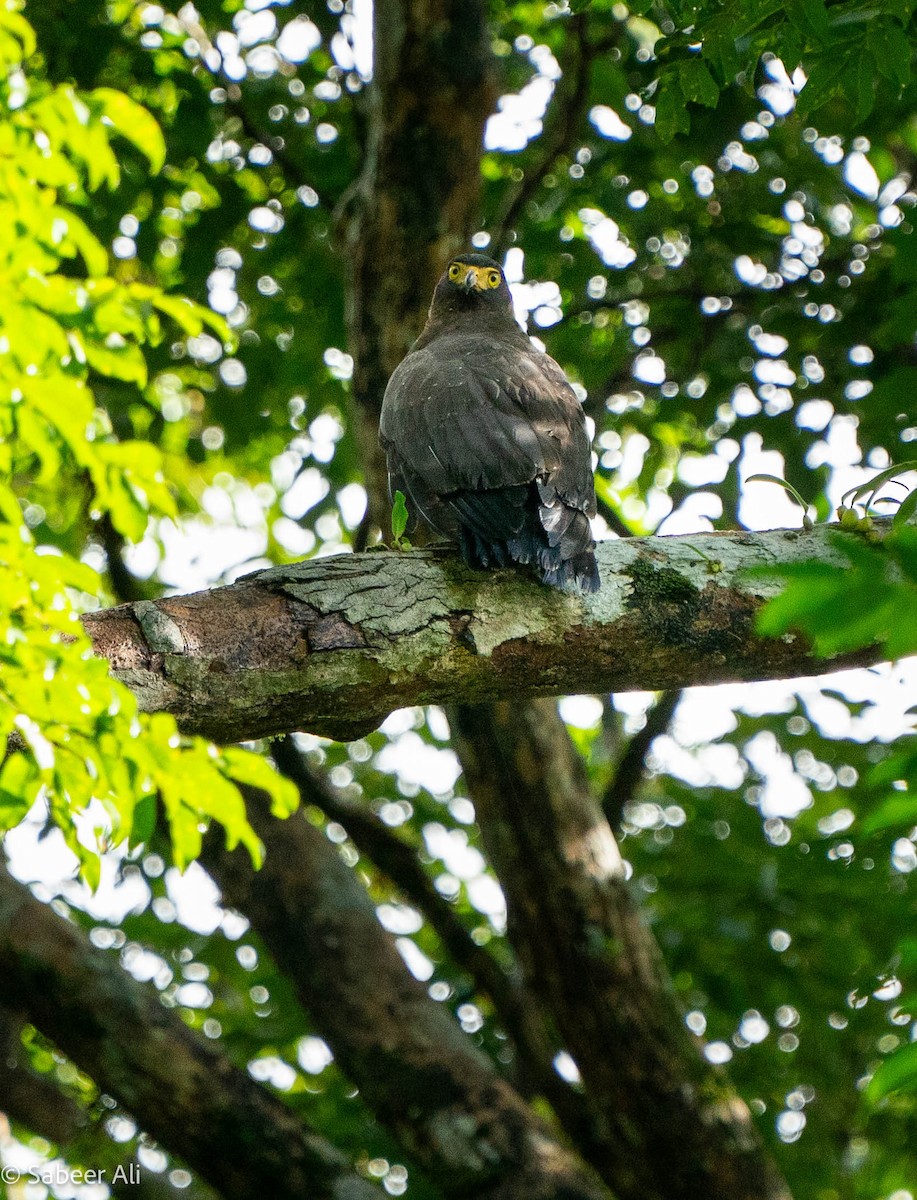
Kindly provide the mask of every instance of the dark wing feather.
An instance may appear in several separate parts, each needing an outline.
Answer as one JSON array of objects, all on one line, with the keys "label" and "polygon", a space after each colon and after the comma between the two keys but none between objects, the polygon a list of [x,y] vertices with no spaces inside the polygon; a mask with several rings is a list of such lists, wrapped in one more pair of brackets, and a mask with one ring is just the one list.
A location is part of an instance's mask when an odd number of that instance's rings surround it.
[{"label": "dark wing feather", "polygon": [[539,564],[549,582],[560,583],[572,578],[591,591],[598,586],[588,519],[596,510],[588,440],[581,406],[558,364],[532,346],[521,330],[518,339],[481,333],[444,334],[408,356],[392,375],[383,404],[380,434],[388,455],[390,472],[402,479],[415,507],[436,530],[459,539],[468,560],[487,565],[506,559]]},{"label": "dark wing feather", "polygon": [[498,538],[505,541],[519,534],[525,524],[526,509],[529,499],[529,486],[524,486],[484,490],[479,492],[461,491],[450,493],[448,498],[449,502],[465,523],[481,537]]}]

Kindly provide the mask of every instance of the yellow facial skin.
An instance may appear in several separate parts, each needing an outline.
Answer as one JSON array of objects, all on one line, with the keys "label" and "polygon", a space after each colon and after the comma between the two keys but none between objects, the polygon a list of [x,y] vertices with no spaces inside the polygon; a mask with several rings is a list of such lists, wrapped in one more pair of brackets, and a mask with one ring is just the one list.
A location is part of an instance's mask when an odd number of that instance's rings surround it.
[{"label": "yellow facial skin", "polygon": [[459,261],[455,261],[449,265],[448,276],[450,281],[464,288],[485,291],[499,287],[501,282],[501,275],[495,268],[473,265]]}]

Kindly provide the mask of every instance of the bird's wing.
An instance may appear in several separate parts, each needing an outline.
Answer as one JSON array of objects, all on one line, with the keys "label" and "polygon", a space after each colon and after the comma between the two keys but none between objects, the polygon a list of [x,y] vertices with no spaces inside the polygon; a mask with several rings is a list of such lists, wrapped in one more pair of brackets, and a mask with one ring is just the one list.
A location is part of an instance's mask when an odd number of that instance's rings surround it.
[{"label": "bird's wing", "polygon": [[498,526],[516,522],[512,510],[522,508],[523,492],[506,495],[509,509],[485,493],[520,488],[526,493],[537,480],[542,506],[552,509],[558,502],[593,516],[595,503],[588,440],[581,406],[558,364],[526,342],[447,334],[408,356],[393,374],[386,392],[380,428],[382,440],[396,468],[438,497],[453,496],[464,521],[501,537]]}]

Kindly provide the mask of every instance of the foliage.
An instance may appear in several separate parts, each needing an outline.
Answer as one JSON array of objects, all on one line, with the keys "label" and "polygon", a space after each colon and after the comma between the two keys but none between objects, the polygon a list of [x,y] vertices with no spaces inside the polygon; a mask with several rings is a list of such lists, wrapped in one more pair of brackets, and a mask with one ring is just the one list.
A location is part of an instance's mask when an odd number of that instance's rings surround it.
[{"label": "foliage", "polygon": [[[828,6],[824,0],[796,0],[786,5],[770,0],[737,1],[731,4],[696,3],[660,5],[662,35],[653,46],[661,67],[656,98],[658,135],[665,141],[690,130],[690,105],[717,106],[720,89],[736,79],[753,80],[762,60],[775,55],[790,73],[802,66],[808,79],[797,108],[803,118],[822,117],[827,106],[839,100],[849,123],[865,121],[881,101],[899,100],[912,81],[913,4],[908,0],[889,0],[867,5],[858,0]],[[657,14],[652,0],[632,6],[634,12]]]},{"label": "foliage", "polygon": [[[799,630],[809,638],[816,652],[826,657],[871,645],[880,646],[889,659],[917,654],[917,527],[902,523],[882,537],[864,538],[838,532],[831,540],[846,562],[786,564],[771,572],[766,568],[757,573],[775,575],[784,582],[784,590],[762,610],[757,624],[761,632],[775,637]],[[917,819],[917,751],[913,737],[900,750],[871,771],[865,782],[880,799],[865,823],[866,832],[913,827]],[[867,1086],[864,1097],[874,1104],[903,1087],[917,1092],[917,1064],[913,1044],[902,1046],[883,1062]],[[875,479],[855,490],[855,497],[876,485]],[[889,795],[883,795],[892,784],[896,790]]]},{"label": "foliage", "polygon": [[[363,162],[368,64],[351,6],[202,0],[195,6],[123,0],[39,0],[0,11],[1,121],[0,586],[0,732],[25,740],[0,773],[3,826],[15,826],[41,793],[87,875],[99,869],[89,823],[104,824],[107,843],[133,838],[101,862],[104,903],[51,876],[44,884],[90,932],[184,1015],[398,1193],[404,1153],[375,1123],[244,920],[216,905],[183,901],[204,873],[174,871],[197,854],[200,819],[214,816],[255,849],[229,778],[274,789],[280,808],[291,804],[266,755],[181,743],[168,720],[143,717],[88,653],[73,614],[128,585],[138,596],[207,586],[268,563],[347,549],[362,518],[361,472],[348,407],[344,267],[335,232]],[[564,147],[546,163],[540,125],[506,103],[492,125],[485,160],[481,248],[499,236],[532,330],[582,389],[594,430],[602,510],[637,533],[792,523],[799,513],[750,474],[782,475],[824,520],[848,492],[913,453],[916,315],[914,25],[908,0],[631,4],[549,5],[520,0],[494,5],[493,48],[505,95],[546,101],[559,73],[589,62],[584,94]],[[888,740],[912,725],[890,672],[882,694],[871,677],[687,697],[671,732],[653,742],[649,777],[624,811],[623,850],[694,1028],[717,1047],[798,1196],[871,1200],[914,1186],[917,1125],[913,1064],[915,807],[913,742]],[[379,732],[347,746],[302,738],[309,761],[406,841],[475,941],[509,963],[505,916],[439,710],[395,714]],[[892,654],[914,650],[914,535],[907,525],[878,540],[838,534],[845,566],[801,568],[768,618],[772,629],[804,628],[827,653],[880,638]],[[335,822],[309,812],[362,878],[417,969],[501,1068],[513,1068],[498,1016],[416,911]],[[651,698],[573,701],[564,707],[598,789],[610,779]],[[27,1028],[30,1060],[93,1112],[113,1120],[91,1084]],[[29,878],[39,875],[39,808],[8,839]],[[172,843],[153,824],[155,794],[172,816]],[[408,1161],[410,1197],[435,1195]],[[88,1150],[60,1147],[74,1163]]]},{"label": "foliage", "polygon": [[[260,853],[238,793],[221,772],[219,756],[201,740],[180,742],[173,719],[138,717],[132,694],[109,679],[104,664],[94,659],[75,614],[104,595],[102,579],[80,556],[91,521],[107,521],[125,540],[141,540],[151,517],[175,517],[176,508],[161,449],[150,441],[114,436],[112,414],[99,404],[92,388],[113,379],[140,391],[148,382],[143,349],[164,339],[163,319],[196,336],[207,326],[223,332],[224,323],[209,310],[153,285],[111,277],[108,252],[80,213],[103,188],[116,193],[121,176],[113,142],[128,137],[155,171],[162,166],[166,148],[159,127],[148,113],[122,92],[103,87],[84,93],[21,69],[35,51],[34,33],[22,14],[9,5],[0,16],[0,73],[7,82],[0,97],[4,149],[0,171],[0,272],[3,282],[0,370],[0,469],[6,482],[0,484],[0,609],[3,613],[0,737],[5,744],[15,727],[21,739],[0,770],[3,830],[17,824],[41,796],[91,882],[99,882],[99,847],[147,837],[158,795],[170,825],[176,862],[188,863],[200,853],[199,821],[205,812],[224,822],[231,841],[244,840],[255,857]],[[289,789],[280,779],[270,783],[281,807],[288,802]],[[31,530],[43,527],[42,546]]]},{"label": "foliage", "polygon": [[811,562],[785,565],[770,572],[788,583],[780,596],[770,601],[761,614],[758,625],[761,632],[775,637],[798,628],[810,637],[816,652],[827,657],[871,645],[879,645],[889,659],[917,653],[917,529],[906,525],[873,542],[838,532],[831,541],[846,563]]}]

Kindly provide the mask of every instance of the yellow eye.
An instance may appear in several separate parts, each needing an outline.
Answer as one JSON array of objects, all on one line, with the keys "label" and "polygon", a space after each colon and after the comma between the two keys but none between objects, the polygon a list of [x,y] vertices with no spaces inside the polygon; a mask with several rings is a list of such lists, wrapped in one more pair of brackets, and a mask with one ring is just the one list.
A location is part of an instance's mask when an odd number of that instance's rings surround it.
[{"label": "yellow eye", "polygon": [[449,266],[448,276],[450,280],[457,280],[461,274],[461,269],[458,263],[454,263]]},{"label": "yellow eye", "polygon": [[500,281],[500,276],[498,272],[493,270],[488,273],[487,279],[489,287],[494,288],[499,287]]}]

